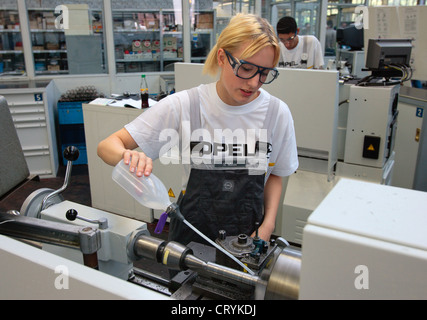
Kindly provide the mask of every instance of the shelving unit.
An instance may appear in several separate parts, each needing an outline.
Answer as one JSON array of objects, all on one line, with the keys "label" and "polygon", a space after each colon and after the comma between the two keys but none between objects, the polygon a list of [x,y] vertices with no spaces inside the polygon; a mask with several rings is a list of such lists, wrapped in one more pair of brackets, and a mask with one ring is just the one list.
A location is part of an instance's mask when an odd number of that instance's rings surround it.
[{"label": "shelving unit", "polygon": [[[118,73],[141,72],[172,71],[173,63],[183,61],[183,53],[184,49],[183,36],[183,26],[176,23],[177,19],[173,10],[144,10],[140,11],[130,10],[117,10],[113,11],[113,19],[115,54],[116,69]],[[195,14],[191,19],[191,34],[189,35],[191,40],[191,60],[195,62],[203,62],[205,59],[215,40],[215,29],[214,25],[215,11],[207,11]]]},{"label": "shelving unit", "polygon": [[43,9],[30,9],[28,13],[30,28],[30,32],[35,72],[36,75],[56,74],[68,74],[67,51],[64,30],[55,28],[55,17],[53,10]]},{"label": "shelving unit", "polygon": [[18,12],[17,9],[0,9],[0,76],[17,75],[25,75],[25,64],[22,43],[22,38]]},{"label": "shelving unit", "polygon": [[[0,5],[0,54],[3,64],[3,73],[0,66],[0,76],[20,75],[30,79],[79,74],[100,74],[104,73],[117,74],[174,71],[174,62],[204,62],[216,39],[216,12],[207,4],[198,4],[193,8],[174,9],[142,1],[135,4],[129,9],[110,1],[96,0],[88,4],[61,4],[57,1],[42,3],[30,0],[18,0],[16,4],[10,0],[9,8]],[[76,34],[72,28],[64,27],[65,12],[57,9],[62,6],[67,7],[70,15],[69,21],[75,23],[74,27],[79,29],[81,20],[87,33]],[[84,62],[76,65],[73,61]],[[20,25],[19,19],[24,20]]]},{"label": "shelving unit", "polygon": [[169,63],[182,61],[182,31],[182,26],[175,25],[175,17],[173,11],[153,10],[144,10],[140,11],[128,10],[115,10],[113,13],[113,20],[115,53],[116,69],[118,73],[141,72],[149,72],[164,71],[165,67]]}]

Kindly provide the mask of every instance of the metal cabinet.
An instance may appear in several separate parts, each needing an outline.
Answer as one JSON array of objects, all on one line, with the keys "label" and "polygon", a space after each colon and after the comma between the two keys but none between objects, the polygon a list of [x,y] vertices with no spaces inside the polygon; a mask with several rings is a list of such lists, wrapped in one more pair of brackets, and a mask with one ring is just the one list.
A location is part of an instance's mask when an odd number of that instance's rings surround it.
[{"label": "metal cabinet", "polygon": [[0,95],[4,96],[7,101],[13,120],[30,173],[38,175],[42,178],[47,178],[56,177],[58,166],[58,155],[55,131],[53,97],[54,85],[52,82],[30,82],[16,82],[9,84],[0,85]]},{"label": "metal cabinet", "polygon": [[423,89],[401,86],[398,108],[399,113],[398,117],[397,130],[395,145],[396,158],[395,159],[395,167],[392,182],[393,186],[418,190],[427,191],[427,164],[426,160],[427,140],[425,111],[427,108],[427,93]]}]

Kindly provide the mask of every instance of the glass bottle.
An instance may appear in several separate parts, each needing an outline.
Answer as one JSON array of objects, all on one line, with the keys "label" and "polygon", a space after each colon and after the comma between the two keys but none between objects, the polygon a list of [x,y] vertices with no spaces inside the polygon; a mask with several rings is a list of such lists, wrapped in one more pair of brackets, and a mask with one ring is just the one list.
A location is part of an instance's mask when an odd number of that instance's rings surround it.
[{"label": "glass bottle", "polygon": [[142,109],[150,107],[149,106],[149,100],[148,102],[149,96],[148,87],[145,75],[144,73],[141,77],[140,91],[141,101],[141,107]]}]

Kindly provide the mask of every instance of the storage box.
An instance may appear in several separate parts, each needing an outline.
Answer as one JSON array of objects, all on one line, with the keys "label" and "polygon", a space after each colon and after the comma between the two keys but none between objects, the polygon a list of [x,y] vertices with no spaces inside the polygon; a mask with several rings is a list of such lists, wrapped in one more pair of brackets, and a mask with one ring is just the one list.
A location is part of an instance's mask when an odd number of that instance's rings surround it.
[{"label": "storage box", "polygon": [[159,29],[159,19],[158,19],[156,14],[152,13],[145,13],[144,16],[144,24],[147,29]]},{"label": "storage box", "polygon": [[58,110],[58,115],[59,123],[60,125],[65,124],[82,124],[83,122],[83,118],[82,103],[88,103],[86,102],[58,102],[57,106]]},{"label": "storage box", "polygon": [[58,65],[48,65],[47,68],[48,71],[60,71],[60,66]]},{"label": "storage box", "polygon": [[139,52],[137,51],[142,51],[142,45],[143,45],[141,40],[133,40],[132,43],[132,51]]},{"label": "storage box", "polygon": [[201,13],[197,15],[196,16],[196,28],[201,29],[212,29],[213,27],[213,15],[210,13]]},{"label": "storage box", "polygon": [[159,21],[157,20],[147,20],[146,18],[145,23],[145,27],[148,29],[159,29]]},{"label": "storage box", "polygon": [[212,23],[213,21],[213,14],[211,13],[201,13],[197,15],[196,14],[196,19],[198,23]]},{"label": "storage box", "polygon": [[75,144],[85,144],[85,139],[84,124],[68,124],[66,125],[61,125],[59,128],[59,132],[60,144],[68,144],[66,145]]},{"label": "storage box", "polygon": [[151,52],[152,46],[152,44],[150,40],[143,40],[141,43],[141,51],[150,52]]},{"label": "storage box", "polygon": [[199,29],[212,29],[213,27],[213,22],[204,22],[202,23],[197,23],[196,28]]},{"label": "storage box", "polygon": [[166,50],[177,50],[177,38],[173,37],[164,37],[163,39],[164,45],[163,49]]}]

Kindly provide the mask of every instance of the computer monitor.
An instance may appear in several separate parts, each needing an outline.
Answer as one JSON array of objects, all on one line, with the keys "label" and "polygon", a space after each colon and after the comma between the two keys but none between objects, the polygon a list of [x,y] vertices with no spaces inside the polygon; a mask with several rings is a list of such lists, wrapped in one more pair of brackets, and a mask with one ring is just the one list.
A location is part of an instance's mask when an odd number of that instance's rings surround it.
[{"label": "computer monitor", "polygon": [[344,28],[338,28],[337,31],[337,37],[336,39],[339,45],[344,46],[346,46],[350,48],[350,50],[361,50],[364,46],[364,33],[363,28],[357,28],[354,24]]},{"label": "computer monitor", "polygon": [[411,39],[369,39],[368,44],[368,48],[366,56],[366,67],[370,70],[381,70],[388,66],[393,65],[403,66],[410,67],[410,62],[411,52],[412,46]]}]

